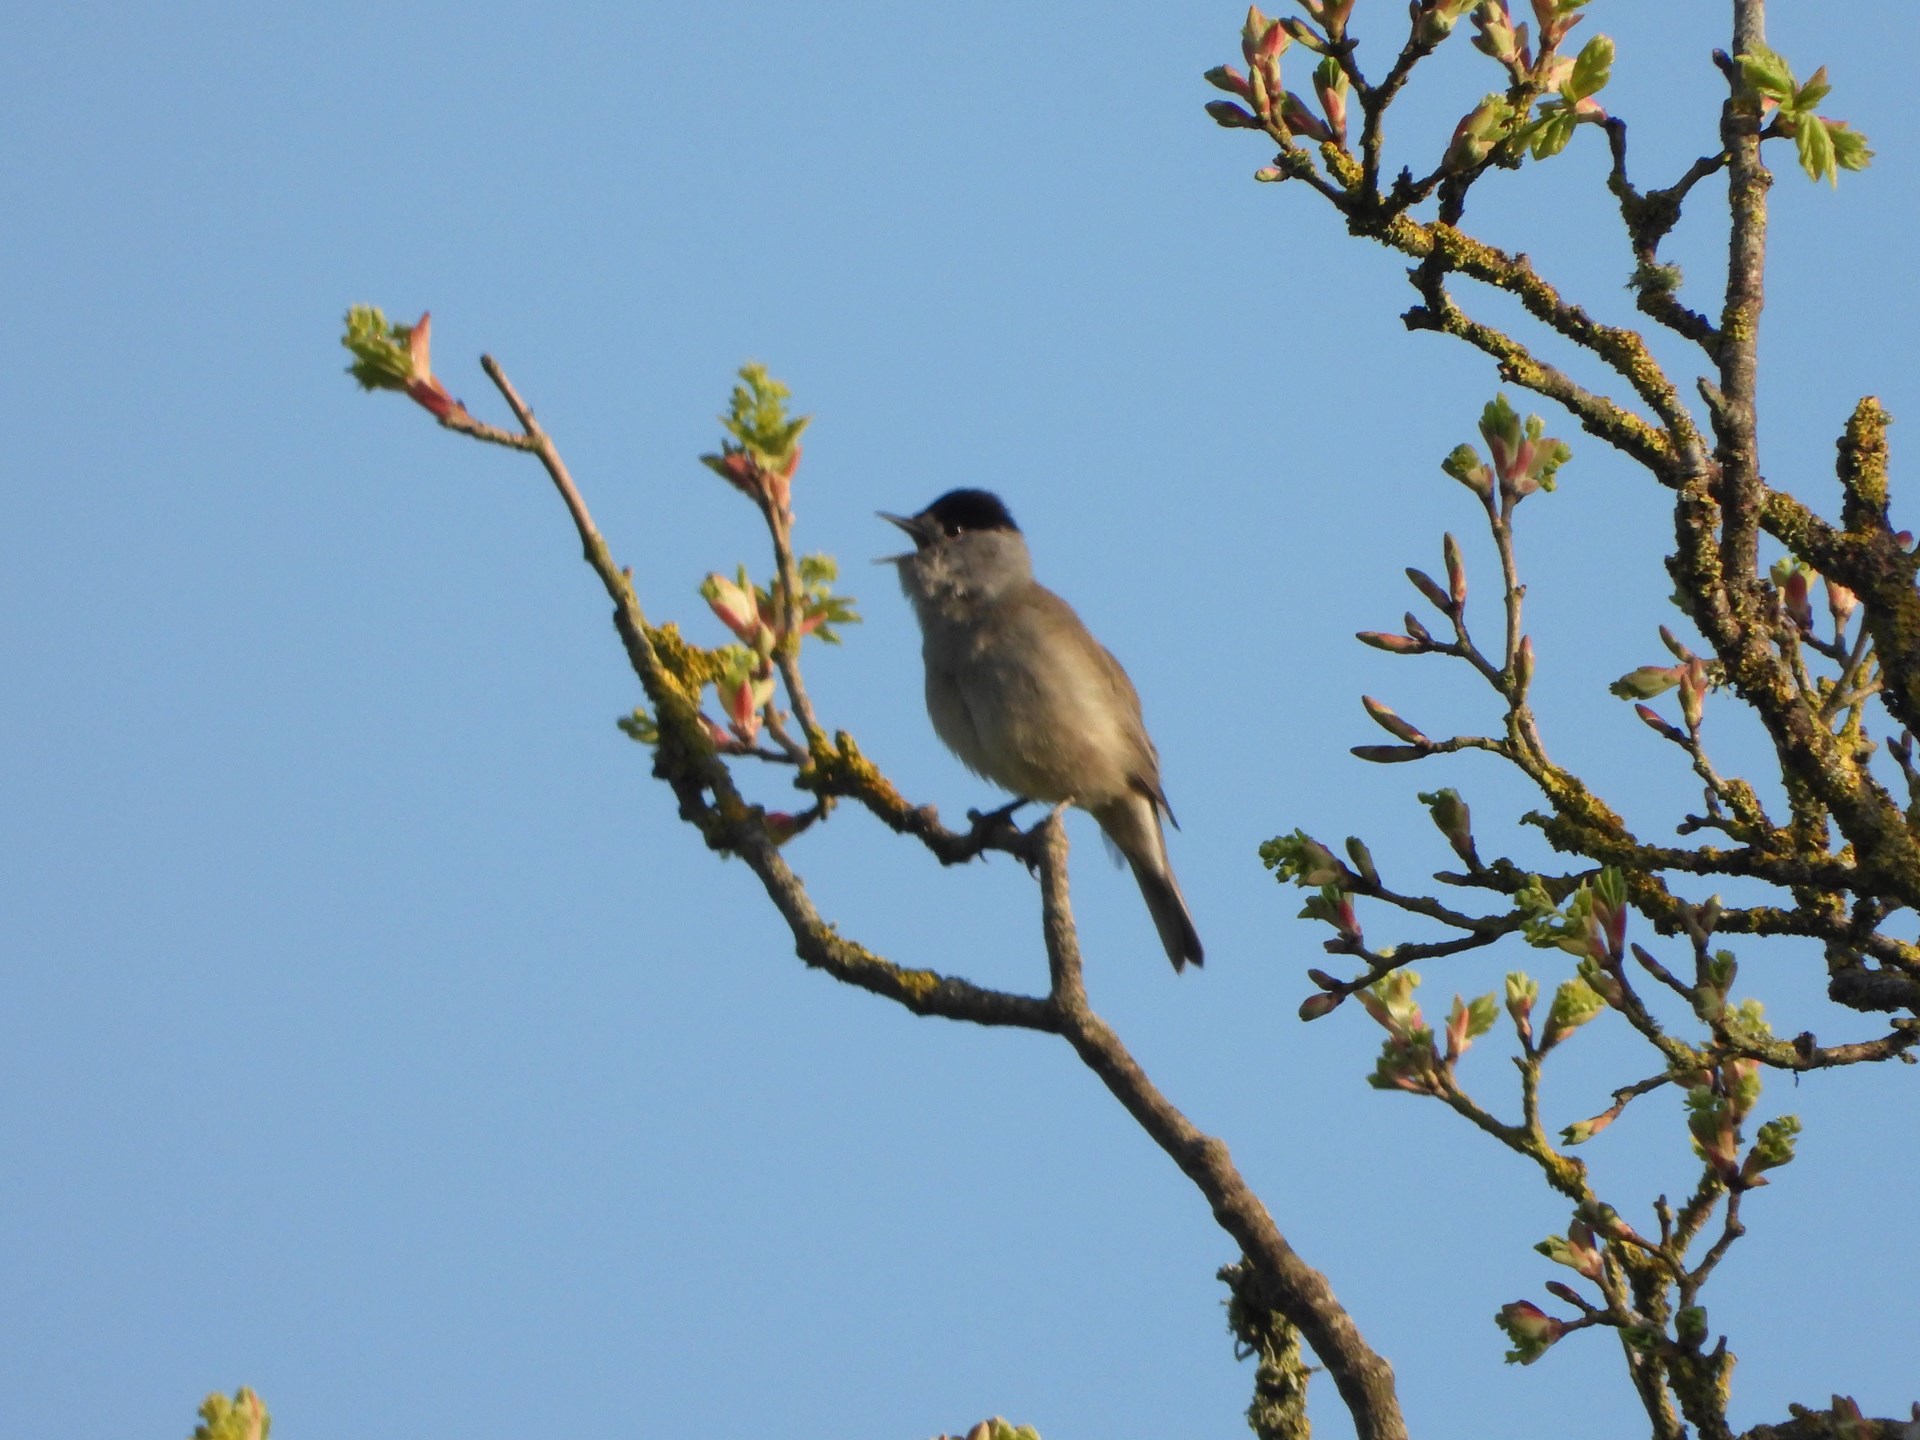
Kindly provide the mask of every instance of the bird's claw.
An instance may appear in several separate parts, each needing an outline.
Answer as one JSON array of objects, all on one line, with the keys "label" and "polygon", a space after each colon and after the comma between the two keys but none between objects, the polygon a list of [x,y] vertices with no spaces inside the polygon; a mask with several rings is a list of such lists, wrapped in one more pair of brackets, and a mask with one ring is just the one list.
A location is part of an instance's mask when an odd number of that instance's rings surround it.
[{"label": "bird's claw", "polygon": [[986,812],[970,809],[966,812],[969,820],[976,829],[996,829],[1010,824],[1011,817],[1016,811],[1032,802],[1027,797],[1017,797],[1006,805]]},{"label": "bird's claw", "polygon": [[1020,834],[1014,853],[1036,878],[1044,862],[1051,827],[1072,801],[1064,800],[1053,805],[1045,817]]},{"label": "bird's claw", "polygon": [[984,854],[995,848],[1018,854],[1024,837],[1022,832],[1011,820],[1012,813],[1027,801],[1020,799],[1005,806],[986,812],[970,809],[966,812],[971,828],[970,834],[978,853]]}]

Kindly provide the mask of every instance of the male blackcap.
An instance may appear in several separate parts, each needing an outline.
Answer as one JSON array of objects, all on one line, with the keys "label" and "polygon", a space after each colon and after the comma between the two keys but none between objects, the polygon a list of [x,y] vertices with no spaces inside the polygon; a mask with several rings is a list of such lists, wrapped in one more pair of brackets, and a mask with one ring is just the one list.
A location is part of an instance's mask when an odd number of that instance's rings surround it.
[{"label": "male blackcap", "polygon": [[912,517],[881,514],[913,538],[914,551],[892,558],[922,630],[926,702],[936,733],[969,769],[1027,800],[1073,804],[1089,812],[1132,870],[1174,969],[1203,962],[1203,950],[1168,860],[1159,814],[1172,815],[1160,783],[1157,753],[1146,732],[1136,691],[1119,662],[1097,642],[1069,604],[1034,580],[1028,546],[1002,501],[984,490],[952,490]]}]

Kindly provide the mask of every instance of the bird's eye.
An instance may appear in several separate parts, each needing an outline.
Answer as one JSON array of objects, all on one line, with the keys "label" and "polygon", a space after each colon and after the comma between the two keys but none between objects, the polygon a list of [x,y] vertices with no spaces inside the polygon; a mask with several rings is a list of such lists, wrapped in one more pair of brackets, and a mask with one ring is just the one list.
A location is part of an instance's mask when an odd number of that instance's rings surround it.
[{"label": "bird's eye", "polygon": [[949,537],[955,537],[962,533],[963,527],[957,523],[949,522],[944,528],[945,535]]}]

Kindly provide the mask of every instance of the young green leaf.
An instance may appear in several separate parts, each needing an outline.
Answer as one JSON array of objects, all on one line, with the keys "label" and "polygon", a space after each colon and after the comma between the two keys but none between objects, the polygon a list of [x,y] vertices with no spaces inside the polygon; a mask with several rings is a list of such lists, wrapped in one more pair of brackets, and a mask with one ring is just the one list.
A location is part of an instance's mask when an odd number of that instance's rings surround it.
[{"label": "young green leaf", "polygon": [[1794,134],[1800,165],[1809,178],[1817,181],[1824,178],[1837,187],[1837,155],[1831,135],[1825,123],[1815,116],[1808,116],[1799,121]]},{"label": "young green leaf", "polygon": [[1791,70],[1783,57],[1765,46],[1756,46],[1753,51],[1740,54],[1737,58],[1744,81],[1763,97],[1784,104],[1790,103],[1797,88]]},{"label": "young green leaf", "polygon": [[1607,35],[1595,35],[1581,50],[1576,58],[1570,75],[1560,88],[1560,93],[1569,105],[1579,100],[1594,95],[1608,83],[1615,54],[1614,42]]}]

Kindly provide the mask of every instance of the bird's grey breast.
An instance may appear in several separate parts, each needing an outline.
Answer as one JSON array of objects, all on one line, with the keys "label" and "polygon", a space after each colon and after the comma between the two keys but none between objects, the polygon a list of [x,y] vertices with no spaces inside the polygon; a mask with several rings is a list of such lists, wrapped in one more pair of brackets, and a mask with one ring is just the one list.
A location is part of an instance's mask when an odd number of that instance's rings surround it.
[{"label": "bird's grey breast", "polygon": [[[1115,664],[1065,601],[1030,581],[978,606],[971,620],[939,643],[929,634],[929,709],[943,738],[972,767],[1011,790],[1037,800],[1094,803],[1132,788],[1134,774],[1156,770],[1141,724],[1137,699]],[[940,682],[933,678],[941,660],[946,662]]]}]

